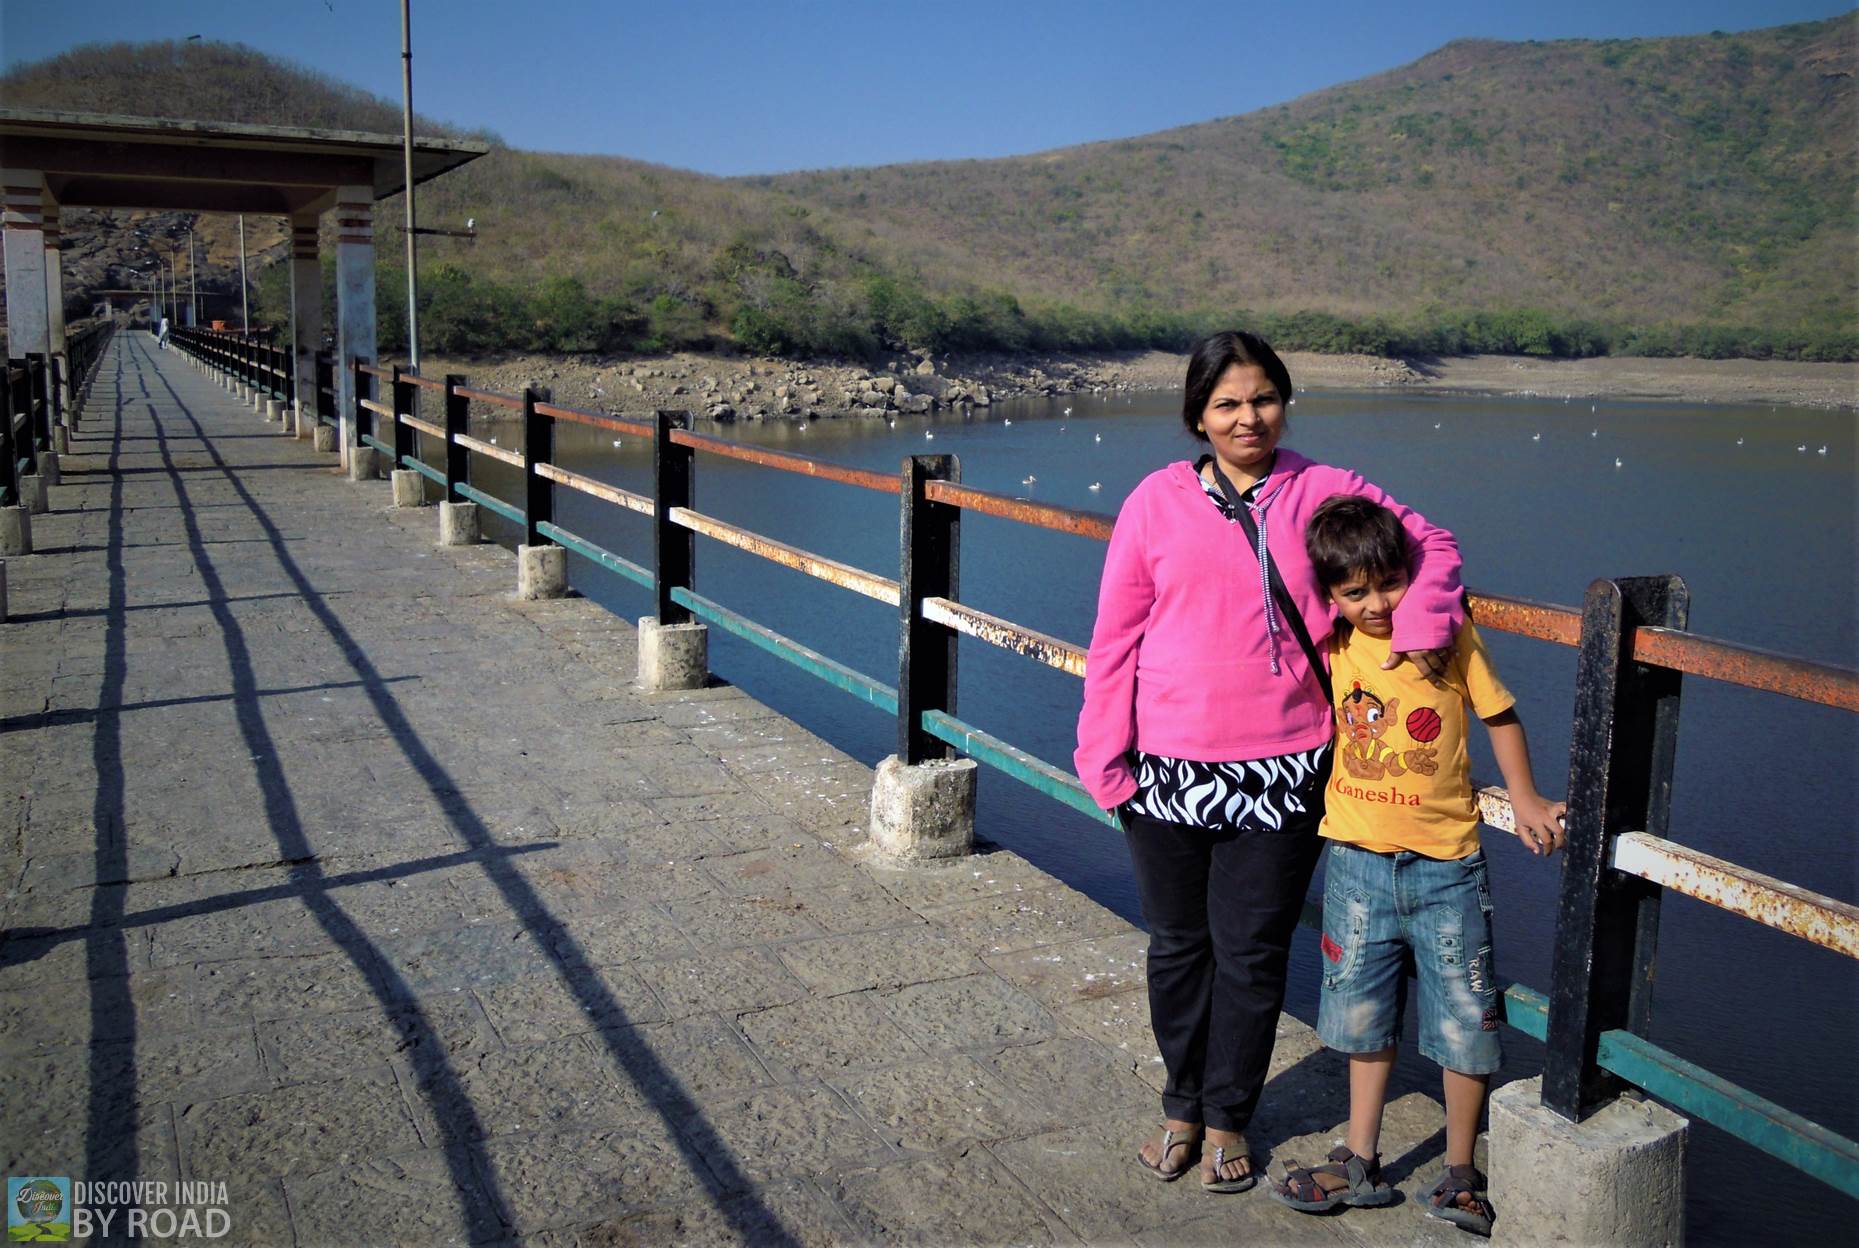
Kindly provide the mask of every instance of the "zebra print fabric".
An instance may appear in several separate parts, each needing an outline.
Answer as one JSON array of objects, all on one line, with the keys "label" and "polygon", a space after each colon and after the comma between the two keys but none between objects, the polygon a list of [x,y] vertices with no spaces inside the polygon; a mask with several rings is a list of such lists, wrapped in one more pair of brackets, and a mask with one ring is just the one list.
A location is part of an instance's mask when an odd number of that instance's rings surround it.
[{"label": "zebra print fabric", "polygon": [[1137,752],[1134,772],[1139,788],[1128,804],[1130,810],[1153,818],[1194,827],[1224,830],[1281,830],[1287,823],[1321,808],[1322,792],[1329,775],[1331,743],[1310,750],[1253,761],[1208,763]]}]

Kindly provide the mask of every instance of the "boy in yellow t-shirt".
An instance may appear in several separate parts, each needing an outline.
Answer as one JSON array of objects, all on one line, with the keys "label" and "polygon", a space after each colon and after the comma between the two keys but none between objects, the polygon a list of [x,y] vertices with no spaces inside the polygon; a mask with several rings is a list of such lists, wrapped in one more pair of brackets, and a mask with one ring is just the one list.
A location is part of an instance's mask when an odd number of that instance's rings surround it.
[{"label": "boy in yellow t-shirt", "polygon": [[1473,624],[1468,619],[1445,657],[1445,672],[1430,680],[1408,661],[1389,668],[1393,615],[1409,581],[1406,535],[1394,514],[1365,498],[1337,495],[1314,512],[1305,534],[1312,565],[1342,618],[1329,648],[1338,732],[1321,836],[1328,838],[1319,1034],[1326,1046],[1349,1054],[1351,1108],[1346,1145],[1331,1151],[1328,1165],[1289,1168],[1273,1193],[1300,1211],[1389,1204],[1394,1192],[1379,1176],[1378,1135],[1405,1003],[1405,962],[1411,953],[1419,988],[1419,1051],[1442,1066],[1447,1119],[1446,1173],[1430,1194],[1427,1214],[1488,1235],[1493,1212],[1472,1155],[1489,1078],[1500,1064],[1498,992],[1492,962],[1491,898],[1467,756],[1467,708],[1484,721],[1515,812],[1515,832],[1535,854],[1550,854],[1561,844],[1563,803],[1549,803],[1536,792],[1522,726]]}]

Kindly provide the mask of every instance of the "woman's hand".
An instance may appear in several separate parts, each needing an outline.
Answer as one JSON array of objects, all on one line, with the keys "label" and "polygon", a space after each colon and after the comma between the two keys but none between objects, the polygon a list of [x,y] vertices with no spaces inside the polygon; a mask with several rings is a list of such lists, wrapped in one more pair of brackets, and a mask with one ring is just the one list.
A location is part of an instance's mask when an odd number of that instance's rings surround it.
[{"label": "woman's hand", "polygon": [[1443,677],[1448,670],[1451,652],[1451,646],[1445,648],[1399,652],[1393,652],[1381,666],[1381,670],[1392,670],[1404,660],[1411,662],[1425,679],[1435,681]]}]

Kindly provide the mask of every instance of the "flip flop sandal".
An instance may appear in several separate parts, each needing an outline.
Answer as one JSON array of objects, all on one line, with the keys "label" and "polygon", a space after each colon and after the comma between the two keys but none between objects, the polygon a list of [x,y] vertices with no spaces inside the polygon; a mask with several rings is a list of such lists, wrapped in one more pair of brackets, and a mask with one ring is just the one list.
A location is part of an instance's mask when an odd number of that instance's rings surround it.
[{"label": "flip flop sandal", "polygon": [[1179,1147],[1192,1149],[1199,1143],[1200,1135],[1192,1130],[1181,1131],[1164,1129],[1160,1152],[1161,1163],[1151,1163],[1139,1150],[1137,1157],[1140,1164],[1154,1177],[1164,1182],[1173,1182],[1191,1169],[1198,1157],[1192,1152],[1180,1167],[1167,1169],[1164,1165],[1172,1148]]},{"label": "flip flop sandal", "polygon": [[[1472,1165],[1451,1166],[1429,1193],[1426,1216],[1448,1222],[1476,1235],[1490,1237],[1495,1213],[1486,1193],[1487,1178]],[[1470,1195],[1482,1211],[1475,1211],[1459,1205],[1458,1198],[1462,1193]]]},{"label": "flip flop sandal", "polygon": [[[1204,1191],[1215,1194],[1235,1194],[1250,1190],[1257,1184],[1258,1178],[1256,1160],[1252,1158],[1250,1148],[1244,1133],[1239,1133],[1239,1141],[1232,1149],[1233,1155],[1228,1157],[1228,1146],[1212,1145],[1214,1179],[1203,1179],[1201,1185]],[[1219,1177],[1226,1165],[1243,1159],[1252,1164],[1247,1173],[1237,1178],[1229,1179]]]},{"label": "flip flop sandal", "polygon": [[[1282,1204],[1299,1211],[1312,1213],[1325,1212],[1338,1206],[1377,1207],[1391,1204],[1395,1197],[1394,1187],[1380,1180],[1379,1156],[1365,1159],[1345,1146],[1337,1146],[1328,1155],[1328,1164],[1311,1167],[1297,1167],[1294,1161],[1286,1161],[1286,1180],[1273,1186],[1270,1194]],[[1330,1188],[1318,1182],[1319,1175],[1343,1179],[1347,1186]]]}]

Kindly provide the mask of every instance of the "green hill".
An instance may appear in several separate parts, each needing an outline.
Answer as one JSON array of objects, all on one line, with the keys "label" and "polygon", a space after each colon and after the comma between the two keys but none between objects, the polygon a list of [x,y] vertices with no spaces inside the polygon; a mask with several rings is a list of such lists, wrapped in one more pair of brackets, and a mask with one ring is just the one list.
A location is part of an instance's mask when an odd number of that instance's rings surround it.
[{"label": "green hill", "polygon": [[[422,221],[478,220],[478,243],[431,242],[422,257],[422,331],[435,349],[666,347],[725,337],[765,351],[858,353],[889,343],[925,350],[1177,345],[1204,326],[1246,319],[1292,346],[1416,353],[1493,349],[1563,355],[1609,351],[1859,358],[1859,265],[1853,244],[1859,23],[1852,16],[1731,36],[1539,43],[1457,42],[1402,68],[1252,113],[1136,138],[1000,160],[936,162],[725,180],[622,159],[523,152],[505,147],[421,190]],[[187,116],[396,131],[396,105],[237,46],[163,44],[84,48],[0,78],[0,100],[10,106],[137,112],[148,98]],[[387,271],[380,284],[386,329],[405,284]]]}]

